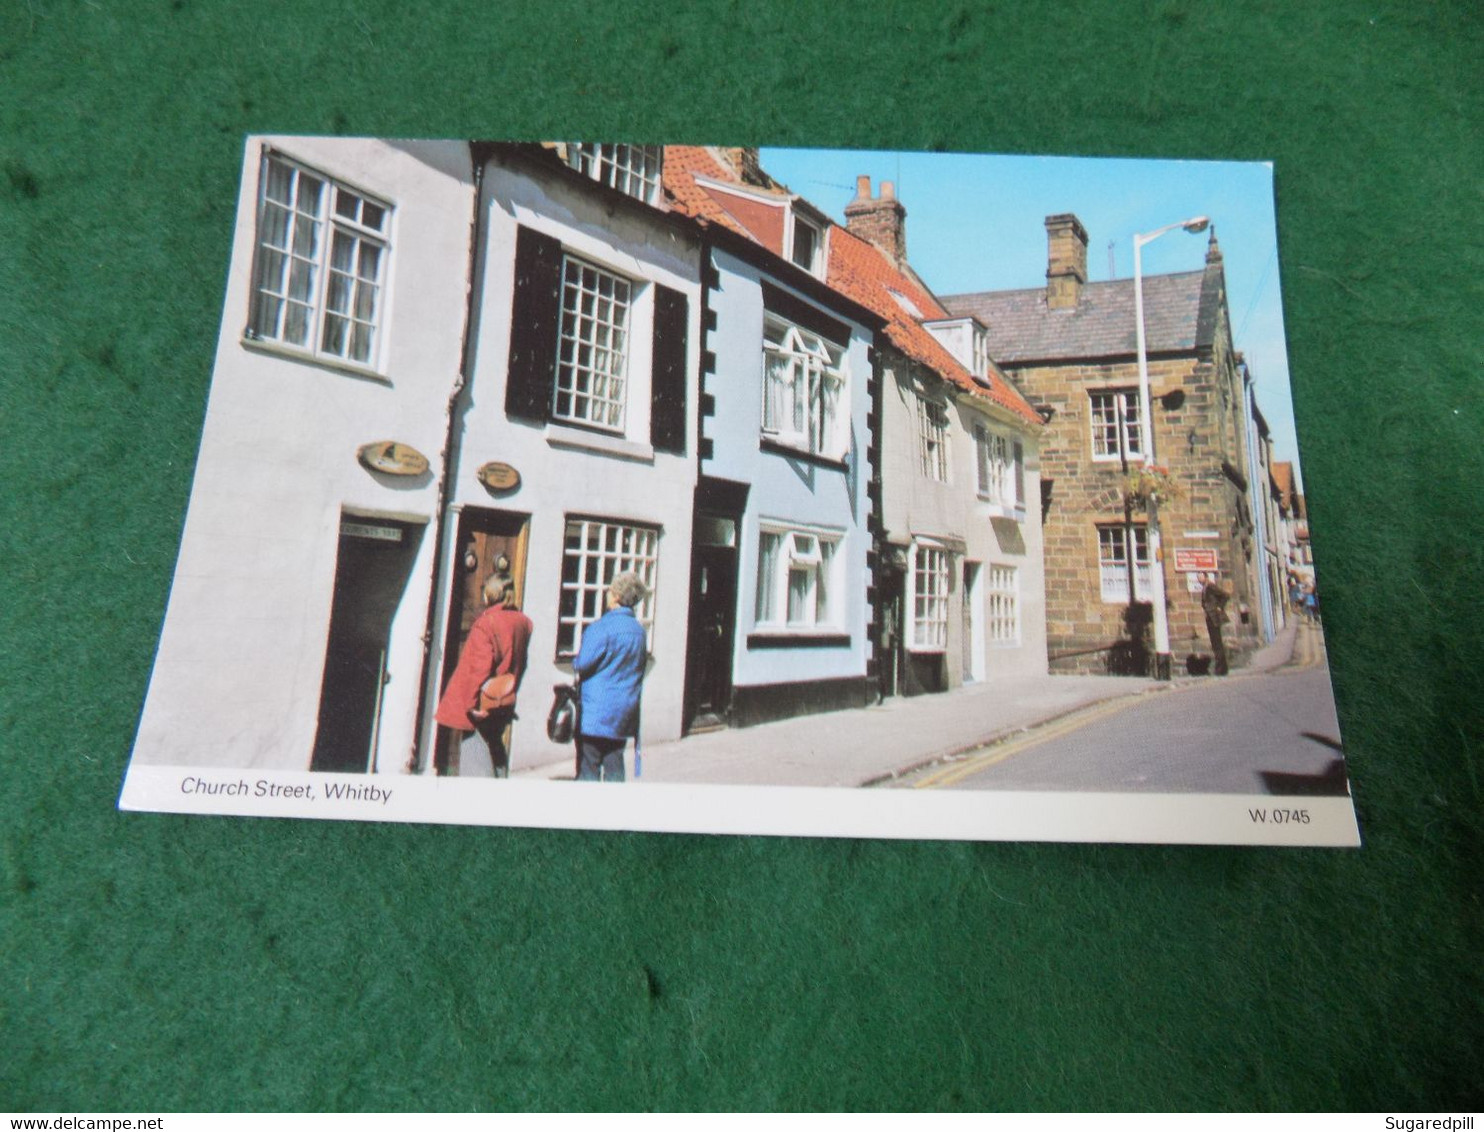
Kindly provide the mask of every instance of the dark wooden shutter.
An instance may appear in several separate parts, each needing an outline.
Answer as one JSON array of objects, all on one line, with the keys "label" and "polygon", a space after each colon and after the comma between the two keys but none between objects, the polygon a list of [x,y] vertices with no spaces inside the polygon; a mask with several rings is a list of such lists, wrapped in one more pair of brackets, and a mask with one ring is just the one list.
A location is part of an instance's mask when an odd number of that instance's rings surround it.
[{"label": "dark wooden shutter", "polygon": [[517,231],[514,286],[505,406],[508,416],[530,420],[547,420],[551,412],[559,330],[562,253],[560,241],[522,225]]},{"label": "dark wooden shutter", "polygon": [[658,451],[681,454],[685,451],[688,416],[687,403],[688,301],[683,293],[655,284],[651,401],[651,444]]},{"label": "dark wooden shutter", "polygon": [[1025,508],[1027,504],[1025,492],[1024,457],[1024,449],[1021,441],[1016,440],[1013,444],[1016,505],[1021,508]]}]

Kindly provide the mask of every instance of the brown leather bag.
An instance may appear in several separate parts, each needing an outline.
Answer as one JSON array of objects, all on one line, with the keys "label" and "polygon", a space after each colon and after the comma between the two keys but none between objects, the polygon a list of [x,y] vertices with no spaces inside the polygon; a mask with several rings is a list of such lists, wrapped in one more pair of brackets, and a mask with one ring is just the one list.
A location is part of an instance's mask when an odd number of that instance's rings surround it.
[{"label": "brown leather bag", "polygon": [[510,672],[491,677],[480,686],[477,708],[479,712],[485,714],[494,711],[514,707],[516,700],[516,676]]}]

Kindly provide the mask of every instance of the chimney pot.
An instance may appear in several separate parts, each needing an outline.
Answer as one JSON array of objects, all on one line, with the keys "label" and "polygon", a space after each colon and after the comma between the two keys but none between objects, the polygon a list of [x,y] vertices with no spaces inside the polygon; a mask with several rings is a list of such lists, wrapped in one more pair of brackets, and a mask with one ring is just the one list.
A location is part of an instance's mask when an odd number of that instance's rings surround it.
[{"label": "chimney pot", "polygon": [[880,199],[872,199],[869,176],[858,176],[857,181],[857,197],[846,205],[845,211],[847,231],[885,251],[899,269],[906,265],[905,221],[906,213],[905,207],[895,199],[895,186],[890,182],[882,181]]}]

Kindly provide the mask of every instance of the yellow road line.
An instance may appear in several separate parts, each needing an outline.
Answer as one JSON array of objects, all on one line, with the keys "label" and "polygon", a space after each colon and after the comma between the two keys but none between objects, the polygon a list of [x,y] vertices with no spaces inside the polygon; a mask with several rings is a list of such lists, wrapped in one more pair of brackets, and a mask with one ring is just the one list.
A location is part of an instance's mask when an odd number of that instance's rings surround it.
[{"label": "yellow road line", "polygon": [[1095,722],[1119,713],[1144,700],[1144,695],[1134,694],[1124,699],[1111,701],[1075,712],[1051,724],[998,741],[982,754],[951,764],[929,774],[912,785],[914,789],[949,787],[972,775],[999,763],[1025,750],[1060,737]]}]

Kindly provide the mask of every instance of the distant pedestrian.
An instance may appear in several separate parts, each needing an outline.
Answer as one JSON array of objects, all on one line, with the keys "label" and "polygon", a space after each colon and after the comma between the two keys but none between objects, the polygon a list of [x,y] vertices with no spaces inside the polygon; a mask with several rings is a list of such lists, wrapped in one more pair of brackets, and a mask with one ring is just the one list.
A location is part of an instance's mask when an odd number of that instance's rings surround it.
[{"label": "distant pedestrian", "polygon": [[1303,597],[1305,613],[1311,624],[1318,624],[1319,618],[1319,602],[1317,594],[1317,588],[1311,584],[1306,586]]},{"label": "distant pedestrian", "polygon": [[627,739],[638,734],[640,696],[648,650],[645,631],[633,609],[647,595],[647,588],[636,574],[627,572],[615,576],[607,590],[607,612],[583,630],[581,646],[572,666],[580,681],[580,708],[576,774],[578,781],[625,781],[624,754]]},{"label": "distant pedestrian", "polygon": [[[499,572],[488,577],[481,592],[488,608],[473,622],[453,673],[434,714],[438,723],[459,732],[477,731],[487,743],[495,778],[509,777],[510,732],[515,713],[514,695],[525,672],[528,644],[533,628],[532,621],[514,606],[514,585],[509,575]],[[512,675],[515,681],[509,704],[483,711],[479,705],[481,688],[494,677]]]},{"label": "distant pedestrian", "polygon": [[1201,603],[1214,656],[1214,674],[1223,676],[1229,673],[1228,658],[1223,636],[1226,608],[1230,597],[1219,584],[1216,575],[1209,574],[1201,593]]}]

